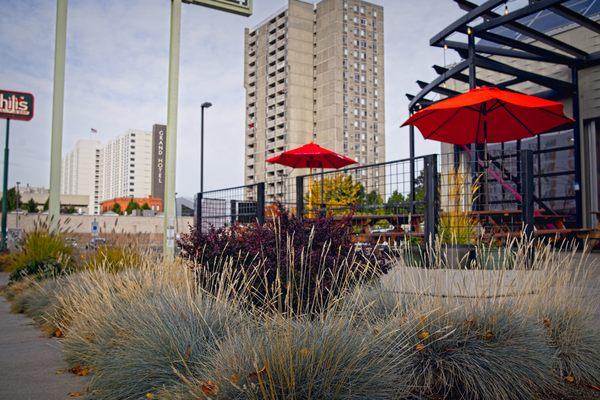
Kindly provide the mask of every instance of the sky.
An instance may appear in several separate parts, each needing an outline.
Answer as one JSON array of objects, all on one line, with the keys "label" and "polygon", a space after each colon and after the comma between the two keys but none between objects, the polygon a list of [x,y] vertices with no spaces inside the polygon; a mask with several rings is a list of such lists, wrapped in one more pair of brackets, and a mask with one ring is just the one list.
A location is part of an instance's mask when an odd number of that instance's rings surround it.
[{"label": "sky", "polygon": [[[169,0],[70,0],[68,10],[63,146],[63,154],[72,149],[77,140],[93,138],[104,142],[132,128],[150,130],[154,123],[166,123],[170,4]],[[188,4],[183,4],[177,147],[176,190],[180,195],[192,196],[199,188],[200,105],[207,100],[214,104],[205,114],[205,190],[243,185],[245,109],[245,92],[243,86],[243,61],[244,27],[253,27],[287,5],[287,0],[254,0],[254,14],[249,18]],[[21,185],[48,186],[49,172],[56,4],[55,0],[0,0],[0,88],[34,93],[35,99],[35,117],[30,122],[10,121],[9,187],[20,181]],[[430,66],[459,60],[453,52],[429,46],[429,38],[463,14],[452,0],[371,0],[384,6],[386,161],[408,157],[408,129],[399,127],[408,115],[406,93],[418,93],[417,79],[429,81],[437,75]],[[416,155],[439,151],[438,142],[424,141],[417,132]],[[5,122],[0,121],[0,136],[4,142]],[[90,134],[93,127],[98,134]]]}]

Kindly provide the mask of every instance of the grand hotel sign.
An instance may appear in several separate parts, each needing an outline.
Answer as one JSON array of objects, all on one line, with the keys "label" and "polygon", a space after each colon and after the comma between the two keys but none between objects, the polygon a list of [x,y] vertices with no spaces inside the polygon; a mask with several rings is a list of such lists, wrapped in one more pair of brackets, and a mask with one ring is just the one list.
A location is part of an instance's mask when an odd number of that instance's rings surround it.
[{"label": "grand hotel sign", "polygon": [[156,197],[164,200],[164,194],[165,186],[164,182],[165,176],[165,154],[166,132],[166,126],[164,125],[155,124],[153,127],[152,138],[152,172],[151,193],[152,197]]}]

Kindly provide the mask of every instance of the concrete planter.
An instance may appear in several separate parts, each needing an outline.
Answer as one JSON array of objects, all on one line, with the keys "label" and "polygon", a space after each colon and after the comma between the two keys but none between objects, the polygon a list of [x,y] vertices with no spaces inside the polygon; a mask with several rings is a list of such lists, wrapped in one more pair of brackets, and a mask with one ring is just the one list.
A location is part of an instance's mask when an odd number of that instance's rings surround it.
[{"label": "concrete planter", "polygon": [[442,252],[441,256],[443,264],[446,268],[456,269],[471,268],[475,265],[476,261],[475,246],[471,245],[446,244],[442,244]]},{"label": "concrete planter", "polygon": [[521,294],[534,292],[540,287],[544,277],[543,271],[521,270],[480,270],[452,269],[428,269],[396,265],[385,275],[381,279],[384,288],[391,291],[400,293],[436,296],[453,297],[491,298],[498,297],[516,296]]}]

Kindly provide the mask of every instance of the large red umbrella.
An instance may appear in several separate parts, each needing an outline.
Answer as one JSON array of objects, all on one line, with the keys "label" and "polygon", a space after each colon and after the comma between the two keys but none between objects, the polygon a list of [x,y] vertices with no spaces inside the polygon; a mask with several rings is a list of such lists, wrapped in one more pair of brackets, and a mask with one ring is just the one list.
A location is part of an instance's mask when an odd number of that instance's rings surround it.
[{"label": "large red umbrella", "polygon": [[350,158],[323,147],[311,142],[298,148],[286,151],[265,161],[271,163],[275,163],[295,168],[330,168],[337,169],[357,162]]},{"label": "large red umbrella", "polygon": [[457,96],[437,102],[411,116],[402,126],[413,125],[419,129],[425,138],[453,144],[462,145],[477,143],[496,143],[532,137],[536,135],[573,122],[574,120],[564,115],[563,107],[561,103],[523,94],[501,90],[493,87],[481,87]]},{"label": "large red umbrella", "polygon": [[323,203],[323,168],[329,168],[338,169],[351,164],[357,163],[357,161],[311,142],[298,148],[286,151],[265,161],[270,163],[274,163],[295,168],[321,168],[321,203]]}]

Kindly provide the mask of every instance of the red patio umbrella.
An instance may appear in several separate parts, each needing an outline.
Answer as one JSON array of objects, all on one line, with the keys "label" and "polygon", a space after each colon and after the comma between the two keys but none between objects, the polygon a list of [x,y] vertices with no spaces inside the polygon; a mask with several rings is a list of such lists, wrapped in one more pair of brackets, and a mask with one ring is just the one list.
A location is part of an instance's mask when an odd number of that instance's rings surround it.
[{"label": "red patio umbrella", "polygon": [[338,169],[351,164],[357,163],[357,161],[311,142],[298,148],[286,151],[265,161],[270,163],[274,163],[295,168],[321,168],[321,203],[323,203],[323,169],[326,168]]},{"label": "red patio umbrella", "polygon": [[425,139],[431,139],[447,143],[462,145],[477,143],[496,143],[532,137],[536,135],[573,122],[574,120],[564,115],[563,107],[561,103],[523,94],[501,90],[494,87],[481,87],[457,96],[437,102],[411,116],[402,126],[409,125],[416,126],[421,132]]},{"label": "red patio umbrella", "polygon": [[474,157],[477,163],[485,168],[498,182],[512,193],[520,201],[520,196],[511,186],[506,184],[500,175],[487,166],[487,143],[498,143],[532,137],[575,121],[565,115],[561,103],[523,94],[501,90],[497,88],[484,86],[438,102],[412,115],[402,126],[409,125],[417,126],[425,138],[462,146],[468,152],[467,144],[485,144],[484,153],[485,162],[480,161],[475,153]]}]

